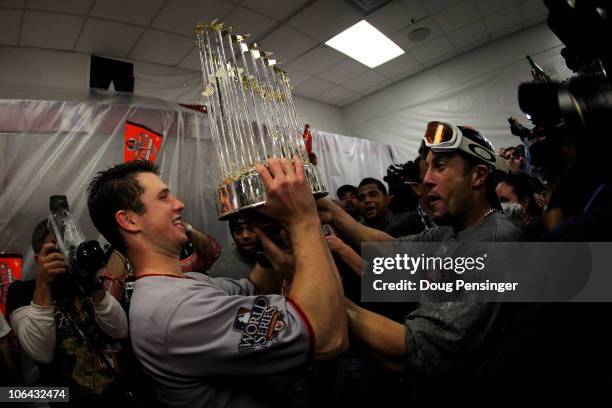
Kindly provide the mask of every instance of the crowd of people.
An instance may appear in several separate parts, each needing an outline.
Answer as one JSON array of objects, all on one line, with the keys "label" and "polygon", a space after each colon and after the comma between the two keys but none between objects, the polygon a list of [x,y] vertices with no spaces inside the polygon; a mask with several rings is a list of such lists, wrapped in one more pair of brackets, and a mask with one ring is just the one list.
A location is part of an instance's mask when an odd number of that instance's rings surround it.
[{"label": "crowd of people", "polygon": [[[91,277],[75,279],[45,219],[35,225],[31,240],[37,267],[35,280],[14,282],[9,289],[5,322],[0,320],[4,384],[14,386],[68,386],[71,406],[105,406],[116,403],[133,406],[345,406],[400,405],[401,400],[419,406],[439,406],[467,402],[477,405],[494,391],[516,393],[508,401],[519,401],[534,390],[533,375],[546,375],[541,391],[564,384],[550,355],[543,352],[540,334],[527,324],[553,324],[540,316],[560,318],[558,313],[536,313],[528,305],[512,308],[497,302],[481,303],[466,291],[449,303],[426,299],[412,303],[371,303],[361,301],[361,280],[366,266],[360,252],[362,242],[412,242],[461,243],[462,252],[479,243],[534,241],[562,233],[567,222],[577,227],[572,215],[559,211],[565,202],[549,186],[528,174],[522,146],[496,150],[478,130],[443,122],[429,122],[418,157],[404,166],[405,180],[417,198],[416,207],[403,213],[389,209],[393,198],[382,181],[372,177],[338,188],[335,201],[330,196],[314,200],[299,159],[272,159],[257,168],[269,197],[264,207],[239,213],[227,221],[235,245],[223,249],[213,237],[194,228],[181,217],[185,204],[170,191],[153,164],[137,160],[101,171],[89,185],[87,199],[91,220],[112,247],[104,268]],[[576,386],[587,384],[594,396],[609,392],[610,376],[579,359],[566,358],[567,369],[584,368],[579,379],[569,375]],[[590,208],[605,208],[607,189],[602,195],[588,199]],[[590,342],[594,354],[607,336],[595,341],[587,334],[573,345]],[[510,381],[511,375],[534,366],[541,372],[521,373],[523,381]],[[561,316],[574,316],[575,309],[561,311]],[[524,359],[540,357],[546,364]]]},{"label": "crowd of people", "polygon": [[[213,237],[189,224],[182,216],[185,204],[168,189],[156,166],[146,161],[131,161],[99,172],[87,188],[87,205],[92,222],[110,245],[104,265],[89,275],[76,273],[45,219],[31,226],[36,275],[32,281],[15,281],[9,286],[4,317],[0,314],[0,385],[12,387],[69,387],[69,402],[19,402],[21,406],[130,407],[353,407],[396,406],[435,407],[462,406],[605,406],[612,401],[612,327],[610,323],[611,303],[482,301],[474,291],[458,290],[451,297],[422,295],[417,302],[367,302],[362,300],[368,264],[362,253],[363,243],[387,243],[396,248],[417,243],[432,244],[439,255],[467,259],[480,244],[489,247],[508,243],[524,250],[529,246],[612,241],[612,173],[607,159],[611,148],[608,133],[610,55],[600,38],[609,38],[608,6],[598,2],[560,2],[546,1],[551,11],[547,22],[567,47],[561,53],[576,77],[563,85],[547,83],[519,89],[519,103],[534,125],[531,129],[510,118],[511,131],[521,142],[498,150],[477,129],[440,121],[428,122],[417,157],[404,165],[393,165],[393,189],[374,176],[342,186],[333,197],[314,198],[299,158],[272,158],[255,166],[268,194],[264,207],[238,212],[227,221],[235,245],[224,249]],[[535,279],[556,277],[549,258],[529,260],[540,267]],[[488,270],[516,274],[504,259],[487,261]],[[429,282],[445,282],[444,270],[427,270]],[[540,68],[532,66],[535,81],[550,81]],[[610,299],[603,284],[598,295]],[[309,153],[310,163],[316,165],[316,156]]]}]

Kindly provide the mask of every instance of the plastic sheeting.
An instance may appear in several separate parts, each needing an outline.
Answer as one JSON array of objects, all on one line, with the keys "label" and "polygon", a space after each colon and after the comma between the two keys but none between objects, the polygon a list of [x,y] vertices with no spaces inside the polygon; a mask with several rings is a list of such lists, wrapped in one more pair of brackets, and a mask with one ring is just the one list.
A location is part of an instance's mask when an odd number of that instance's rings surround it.
[{"label": "plastic sheeting", "polygon": [[390,146],[369,140],[356,138],[320,131],[316,131],[313,138],[313,149],[318,157],[318,168],[326,181],[326,185],[332,197],[336,199],[336,190],[342,185],[347,184],[358,185],[361,180],[366,177],[374,177],[381,180],[386,174],[387,167],[393,162]]},{"label": "plastic sheeting", "polygon": [[162,147],[157,160],[163,178],[177,195],[189,203],[184,212],[186,220],[225,239],[228,230],[212,223],[215,218],[213,198],[211,141],[208,137],[205,123],[197,112],[184,109],[175,104],[117,94],[91,93],[79,100],[65,101],[22,100],[0,100],[0,107],[0,217],[0,250],[7,252],[24,253],[28,248],[33,227],[38,221],[47,217],[49,209],[49,195],[66,194],[74,218],[88,239],[100,238],[88,215],[85,192],[88,184],[97,172],[123,161],[125,121],[137,123],[164,135]]},{"label": "plastic sheeting", "polygon": [[[87,209],[85,192],[88,184],[97,172],[123,161],[125,121],[137,123],[163,135],[162,146],[156,161],[161,171],[163,179],[174,193],[185,202],[184,218],[197,228],[210,232],[223,246],[232,242],[226,223],[218,221],[213,197],[217,179],[215,172],[213,150],[204,114],[185,109],[173,103],[116,93],[92,92],[78,95],[62,92],[62,100],[16,99],[0,101],[0,251],[24,254],[24,276],[28,277],[32,268],[30,242],[32,230],[37,222],[47,217],[49,210],[49,196],[58,194],[67,196],[73,216],[87,239],[102,239],[91,223]],[[364,176],[382,177],[391,161],[389,146],[375,142],[322,132],[314,129],[314,149],[319,159],[319,168],[333,197],[337,188],[345,183],[357,184]]]}]

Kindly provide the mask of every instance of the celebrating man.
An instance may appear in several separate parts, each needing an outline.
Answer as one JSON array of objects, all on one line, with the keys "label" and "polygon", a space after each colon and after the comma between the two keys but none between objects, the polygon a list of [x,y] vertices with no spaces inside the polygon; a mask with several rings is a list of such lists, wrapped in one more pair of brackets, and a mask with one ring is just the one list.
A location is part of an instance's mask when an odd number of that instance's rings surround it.
[{"label": "celebrating man", "polygon": [[296,157],[293,163],[286,159],[270,159],[267,167],[257,165],[267,191],[267,202],[262,212],[286,224],[293,247],[295,271],[289,296],[263,295],[277,290],[278,280],[273,271],[257,266],[247,279],[235,280],[181,272],[179,254],[187,239],[181,216],[184,205],[158,176],[156,168],[147,162],[137,161],[119,165],[98,174],[88,187],[88,207],[93,222],[108,241],[126,254],[135,271],[136,281],[130,309],[131,334],[135,353],[146,371],[153,379],[160,403],[170,406],[250,406],[271,405],[274,400],[291,396],[270,392],[269,376],[305,367],[312,355],[317,359],[331,358],[347,348],[347,323],[339,277],[322,234],[311,189],[305,178],[302,164]]},{"label": "celebrating man", "polygon": [[[392,368],[409,368],[414,373],[420,373],[430,386],[440,387],[444,378],[445,393],[428,393],[428,403],[439,402],[444,406],[464,395],[469,399],[468,386],[474,386],[472,380],[487,343],[491,338],[501,315],[499,303],[479,303],[471,294],[460,294],[451,302],[436,302],[423,300],[417,309],[407,315],[403,324],[391,320],[348,302],[349,328],[377,357]],[[473,244],[504,241],[517,241],[520,236],[518,229],[501,213],[494,189],[493,171],[503,166],[490,143],[475,130],[440,122],[430,122],[424,137],[428,150],[426,160],[428,167],[423,181],[429,190],[428,197],[431,216],[437,227],[426,230],[419,234],[400,238],[398,242],[426,242],[461,243],[461,247],[453,256],[466,255],[458,253],[471,250]],[[337,231],[354,243],[369,242],[389,242],[393,240],[387,233],[356,223],[351,216],[329,200],[319,200],[321,217],[330,222]],[[455,387],[455,393],[446,387]]]}]

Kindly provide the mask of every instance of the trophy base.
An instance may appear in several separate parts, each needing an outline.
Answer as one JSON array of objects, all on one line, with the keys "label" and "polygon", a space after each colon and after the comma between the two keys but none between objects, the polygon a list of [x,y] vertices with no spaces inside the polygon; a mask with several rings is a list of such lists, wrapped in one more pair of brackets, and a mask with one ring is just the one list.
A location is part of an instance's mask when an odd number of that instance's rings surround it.
[{"label": "trophy base", "polygon": [[[224,220],[232,215],[244,210],[251,209],[263,206],[266,200],[266,194],[263,181],[257,171],[253,169],[233,180],[220,186],[217,190],[215,198],[218,215],[218,220]],[[315,198],[319,198],[328,194],[316,167],[311,164],[304,164],[304,169],[306,178],[312,189]]]}]

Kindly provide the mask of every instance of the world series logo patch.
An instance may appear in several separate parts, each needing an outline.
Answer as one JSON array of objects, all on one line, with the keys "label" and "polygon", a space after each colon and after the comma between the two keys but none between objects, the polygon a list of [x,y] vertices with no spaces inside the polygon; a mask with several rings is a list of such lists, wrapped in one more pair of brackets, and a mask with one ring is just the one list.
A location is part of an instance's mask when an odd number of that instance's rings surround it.
[{"label": "world series logo patch", "polygon": [[279,332],[286,327],[283,315],[276,306],[270,306],[268,298],[260,296],[255,299],[253,306],[250,310],[244,307],[239,308],[232,329],[242,334],[238,347],[239,351],[256,349],[256,347],[265,348],[269,347],[278,336]]}]

